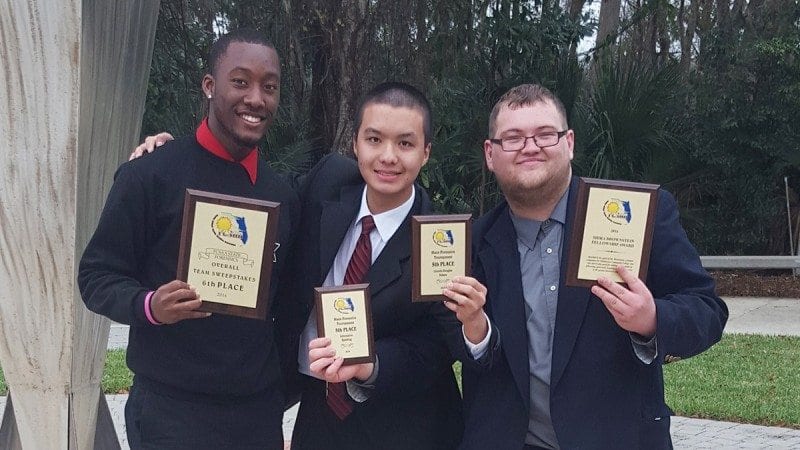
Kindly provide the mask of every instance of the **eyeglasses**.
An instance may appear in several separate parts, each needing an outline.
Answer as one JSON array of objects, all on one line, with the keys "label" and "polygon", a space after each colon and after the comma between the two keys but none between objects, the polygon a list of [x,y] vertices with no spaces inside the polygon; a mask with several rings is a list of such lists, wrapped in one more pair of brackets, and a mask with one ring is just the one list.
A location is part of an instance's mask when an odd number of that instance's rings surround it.
[{"label": "eyeglasses", "polygon": [[530,136],[515,136],[507,138],[497,139],[489,139],[490,142],[501,145],[502,150],[508,152],[514,152],[522,150],[525,146],[528,139],[532,139],[537,147],[542,148],[550,147],[556,145],[560,140],[569,130],[565,130],[563,131],[558,131],[546,132]]}]

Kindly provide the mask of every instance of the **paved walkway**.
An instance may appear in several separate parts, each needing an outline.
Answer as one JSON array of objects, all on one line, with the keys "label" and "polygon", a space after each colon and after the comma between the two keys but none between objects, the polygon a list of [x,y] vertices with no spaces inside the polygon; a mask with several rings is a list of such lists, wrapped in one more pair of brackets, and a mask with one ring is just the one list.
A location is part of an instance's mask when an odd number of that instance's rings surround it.
[{"label": "paved walkway", "polygon": [[[671,432],[675,449],[726,449],[730,448],[745,449],[800,449],[800,430],[678,417],[672,417]],[[743,333],[800,336],[800,299],[750,298],[738,297],[725,299],[729,308],[730,315],[725,333]],[[114,422],[119,434],[123,449],[128,449],[127,442],[124,431],[124,405],[127,395],[107,395],[107,399]],[[108,348],[124,348],[127,344],[127,327],[115,324],[111,326]],[[284,417],[284,436],[289,439],[297,410],[293,407]],[[5,397],[0,397],[0,421],[5,407]]]},{"label": "paved walkway", "polygon": [[724,298],[729,309],[729,318],[725,329],[725,333],[739,333],[775,335],[800,336],[800,299],[791,299],[748,297]]}]

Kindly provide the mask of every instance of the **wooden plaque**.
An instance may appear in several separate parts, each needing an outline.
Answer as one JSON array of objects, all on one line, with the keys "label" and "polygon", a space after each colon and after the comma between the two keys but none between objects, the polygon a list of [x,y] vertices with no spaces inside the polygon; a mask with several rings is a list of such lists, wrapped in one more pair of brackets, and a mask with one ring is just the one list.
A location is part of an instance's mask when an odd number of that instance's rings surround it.
[{"label": "wooden plaque", "polygon": [[442,293],[445,286],[451,279],[457,276],[469,276],[471,267],[471,215],[446,215],[412,216],[412,302],[449,300]]},{"label": "wooden plaque", "polygon": [[636,274],[642,281],[646,281],[657,202],[658,185],[586,178],[580,178],[578,187],[575,216],[575,224],[570,240],[567,268],[566,285],[589,287],[595,285],[599,276],[606,276],[617,282],[623,283],[616,271],[616,265],[623,265]]},{"label": "wooden plaque", "polygon": [[343,365],[349,365],[374,362],[373,322],[371,312],[370,297],[367,283],[330,287],[315,287],[315,300],[318,337],[330,337],[332,346],[336,351],[336,357],[343,357]]},{"label": "wooden plaque", "polygon": [[273,261],[279,213],[279,203],[187,189],[185,198],[178,267],[178,279],[185,281],[196,289],[202,300],[201,311],[265,320],[267,316],[270,280]]}]

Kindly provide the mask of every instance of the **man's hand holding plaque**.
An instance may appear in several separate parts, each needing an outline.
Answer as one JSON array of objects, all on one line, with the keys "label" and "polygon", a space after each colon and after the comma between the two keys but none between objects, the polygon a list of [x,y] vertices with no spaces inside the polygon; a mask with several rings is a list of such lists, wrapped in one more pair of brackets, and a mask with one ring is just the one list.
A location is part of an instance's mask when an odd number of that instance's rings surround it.
[{"label": "man's hand holding plaque", "polygon": [[153,293],[149,303],[149,312],[158,323],[165,324],[172,324],[183,320],[205,318],[211,315],[210,313],[197,310],[201,307],[202,302],[198,294],[191,286],[184,282],[179,280],[174,280],[161,286]]},{"label": "man's hand holding plaque", "polygon": [[471,343],[476,344],[482,341],[488,333],[489,328],[488,321],[483,309],[486,302],[487,288],[473,277],[458,276],[447,284],[443,294],[447,299],[443,305],[455,313],[457,319],[462,323],[464,335]]},{"label": "man's hand holding plaque", "polygon": [[602,300],[605,306],[619,326],[623,329],[648,339],[654,335],[656,331],[657,322],[655,302],[652,294],[643,281],[637,278],[635,274],[621,264],[616,271],[624,283],[617,283],[606,277],[599,277],[597,285],[591,287],[592,293]]},{"label": "man's hand holding plaque", "polygon": [[320,337],[309,342],[309,360],[310,364],[309,368],[312,374],[317,378],[330,383],[337,383],[349,381],[353,379],[360,381],[366,380],[372,375],[374,368],[374,363],[349,364],[345,365],[345,358],[338,356],[336,350],[332,345],[332,339],[328,337]]}]

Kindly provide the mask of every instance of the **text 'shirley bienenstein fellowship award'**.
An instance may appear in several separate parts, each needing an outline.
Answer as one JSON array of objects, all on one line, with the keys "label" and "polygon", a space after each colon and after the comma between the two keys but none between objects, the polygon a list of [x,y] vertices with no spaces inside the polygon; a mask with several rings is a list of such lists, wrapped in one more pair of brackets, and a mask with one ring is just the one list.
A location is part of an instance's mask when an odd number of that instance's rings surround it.
[{"label": "text 'shirley bienenstein fellowship award'", "polygon": [[568,255],[566,285],[591,287],[601,275],[618,282],[623,282],[615,270],[618,265],[624,266],[636,274],[642,281],[646,280],[656,207],[658,185],[617,181],[580,178],[576,205],[574,233],[571,238]]},{"label": "text 'shirley bienenstein fellowship award'", "polygon": [[178,278],[194,287],[202,301],[201,311],[261,319],[266,319],[270,277],[274,254],[279,203],[218,194],[194,190],[187,190],[185,202],[178,271]]},{"label": "text 'shirley bienenstein fellowship award'", "polygon": [[317,313],[317,329],[319,337],[327,337],[331,339],[331,346],[336,352],[336,357],[343,357],[343,365],[356,364],[374,362],[374,350],[372,318],[368,288],[369,284],[356,284],[352,285],[329,287],[315,287],[315,305]]},{"label": "text 'shirley bienenstein fellowship award'", "polygon": [[433,215],[429,216],[412,216],[412,302],[448,300],[441,293],[448,282],[456,276],[468,276],[470,271],[471,232],[470,221],[471,215]]}]

